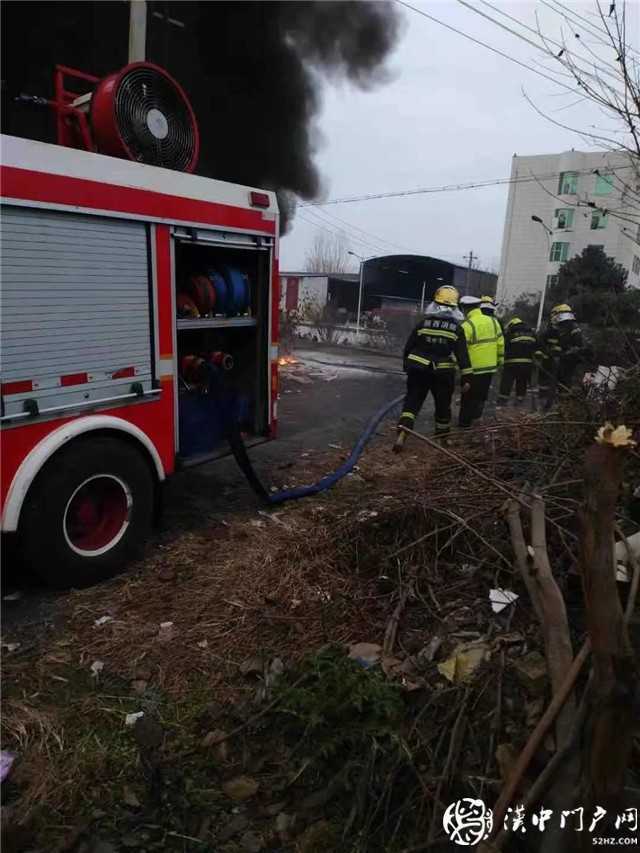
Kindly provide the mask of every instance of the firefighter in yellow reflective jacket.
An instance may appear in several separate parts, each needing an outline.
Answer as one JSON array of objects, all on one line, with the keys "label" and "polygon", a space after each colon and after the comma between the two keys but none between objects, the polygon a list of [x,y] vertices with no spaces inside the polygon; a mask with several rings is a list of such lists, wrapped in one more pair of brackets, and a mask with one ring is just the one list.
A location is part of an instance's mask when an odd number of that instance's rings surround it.
[{"label": "firefighter in yellow reflective jacket", "polygon": [[516,392],[516,406],[521,405],[526,399],[527,389],[531,381],[534,356],[537,351],[537,338],[534,332],[526,323],[516,316],[512,318],[506,326],[504,331],[505,347],[505,357],[497,403],[498,406],[508,405],[509,400],[514,383]]},{"label": "firefighter in yellow reflective jacket", "polygon": [[474,421],[482,417],[493,377],[504,360],[504,338],[500,324],[494,317],[483,313],[481,309],[481,298],[473,296],[465,296],[459,301],[466,313],[466,318],[462,325],[466,339],[472,369],[471,388],[468,394],[462,397],[459,420],[459,425],[464,428],[470,427]]},{"label": "firefighter in yellow reflective jacket", "polygon": [[[435,436],[445,436],[450,429],[452,396],[454,391],[456,370],[460,369],[463,396],[469,390],[468,379],[472,372],[464,333],[461,327],[463,316],[458,307],[459,293],[454,287],[446,285],[437,289],[433,299],[426,309],[424,318],[413,331],[407,341],[404,352],[404,367],[407,374],[407,391],[398,426],[413,428],[415,420],[429,392],[433,394],[435,407]],[[399,431],[393,448],[395,452],[401,451],[407,433]]]}]

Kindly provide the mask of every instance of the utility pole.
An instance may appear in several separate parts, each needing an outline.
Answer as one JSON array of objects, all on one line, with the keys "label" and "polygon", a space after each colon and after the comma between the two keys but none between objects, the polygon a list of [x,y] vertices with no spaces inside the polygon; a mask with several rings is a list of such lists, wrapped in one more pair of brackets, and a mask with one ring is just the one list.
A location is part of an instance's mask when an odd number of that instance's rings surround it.
[{"label": "utility pole", "polygon": [[469,292],[470,278],[470,274],[473,267],[473,262],[478,260],[478,256],[474,255],[473,250],[470,250],[469,255],[464,257],[464,259],[468,259],[468,265],[466,277],[466,289],[467,293]]},{"label": "utility pole", "polygon": [[130,0],[129,38],[128,57],[128,63],[144,61],[146,58],[146,37],[147,15],[147,7],[146,0]]}]

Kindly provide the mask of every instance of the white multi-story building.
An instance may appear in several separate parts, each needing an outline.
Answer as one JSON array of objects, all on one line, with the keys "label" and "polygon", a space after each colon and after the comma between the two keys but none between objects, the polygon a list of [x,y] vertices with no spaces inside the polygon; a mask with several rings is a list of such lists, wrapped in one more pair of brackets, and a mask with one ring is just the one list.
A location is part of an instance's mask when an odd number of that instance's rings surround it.
[{"label": "white multi-story building", "polygon": [[581,152],[573,150],[559,154],[513,157],[510,186],[504,231],[497,299],[504,304],[510,304],[521,295],[531,293],[537,296],[557,279],[558,271],[563,262],[580,254],[586,246],[597,245],[629,271],[628,286],[640,286],[640,190],[640,167],[627,154],[615,152]]}]

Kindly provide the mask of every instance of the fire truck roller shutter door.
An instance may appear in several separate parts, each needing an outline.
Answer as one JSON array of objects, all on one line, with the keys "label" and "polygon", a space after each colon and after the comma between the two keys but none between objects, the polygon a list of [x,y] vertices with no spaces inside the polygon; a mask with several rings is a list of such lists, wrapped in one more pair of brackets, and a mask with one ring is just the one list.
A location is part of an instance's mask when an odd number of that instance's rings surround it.
[{"label": "fire truck roller shutter door", "polygon": [[[132,377],[121,372],[123,368],[133,368],[133,379],[146,394],[153,390],[150,279],[148,229],[143,222],[86,215],[68,212],[3,205],[1,213],[1,272],[2,310],[0,318],[0,343],[3,383],[31,379],[34,389],[4,396],[4,415],[23,413],[25,400],[33,399],[41,410],[117,397],[131,391]],[[84,384],[62,384],[58,377],[86,375]]]}]

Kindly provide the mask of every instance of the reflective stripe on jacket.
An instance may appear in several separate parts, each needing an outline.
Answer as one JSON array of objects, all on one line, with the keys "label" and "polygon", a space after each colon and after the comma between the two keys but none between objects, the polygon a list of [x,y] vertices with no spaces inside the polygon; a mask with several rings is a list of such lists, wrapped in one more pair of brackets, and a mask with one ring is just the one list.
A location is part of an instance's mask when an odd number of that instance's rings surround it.
[{"label": "reflective stripe on jacket", "polygon": [[470,359],[474,374],[494,373],[504,363],[504,336],[499,322],[493,317],[483,314],[480,308],[474,308],[468,314],[462,325],[465,335]]},{"label": "reflective stripe on jacket", "polygon": [[452,316],[441,315],[427,316],[413,331],[407,341],[404,352],[405,367],[426,368],[440,371],[455,370],[459,367],[463,375],[471,374],[472,370],[464,334],[459,321]]},{"label": "reflective stripe on jacket", "polygon": [[534,354],[537,348],[537,339],[535,334],[528,325],[523,322],[510,324],[506,330],[504,335],[505,345],[505,364],[532,364]]},{"label": "reflective stripe on jacket", "polygon": [[580,328],[575,321],[566,321],[555,325],[550,325],[545,332],[543,339],[543,344],[542,348],[547,358],[560,358],[568,356],[572,357],[580,350],[584,347],[583,336]]}]

